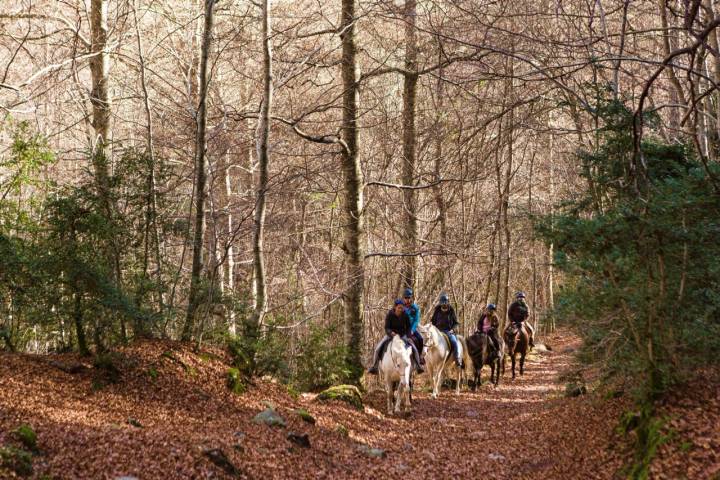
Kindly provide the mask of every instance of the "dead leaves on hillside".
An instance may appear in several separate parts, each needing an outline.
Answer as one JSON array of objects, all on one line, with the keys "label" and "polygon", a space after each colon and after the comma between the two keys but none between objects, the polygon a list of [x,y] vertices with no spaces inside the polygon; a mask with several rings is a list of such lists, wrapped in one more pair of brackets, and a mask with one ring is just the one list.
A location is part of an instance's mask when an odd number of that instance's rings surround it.
[{"label": "dead leaves on hillside", "polygon": [[[262,383],[241,396],[230,393],[225,384],[226,365],[221,351],[196,354],[184,346],[168,342],[148,342],[122,350],[119,382],[93,388],[93,370],[68,373],[20,355],[0,355],[0,444],[10,441],[8,432],[26,422],[37,430],[41,454],[35,458],[36,478],[45,473],[56,478],[109,478],[132,476],[142,479],[167,478],[380,478],[417,472],[424,478],[612,478],[629,455],[613,431],[622,410],[627,407],[627,399],[600,400],[592,396],[564,398],[564,384],[555,381],[561,371],[570,368],[569,346],[577,347],[577,339],[566,334],[550,339],[555,351],[534,357],[527,365],[526,375],[513,382],[506,375],[497,390],[485,384],[477,394],[445,392],[435,401],[419,390],[415,396],[414,414],[409,418],[386,417],[384,393],[376,391],[366,396],[367,407],[361,412],[342,402],[319,403],[306,395],[295,401],[280,384]],[[709,424],[696,438],[685,459],[699,465],[717,461],[718,437]],[[253,423],[252,418],[270,404],[288,421],[285,429]],[[688,405],[687,423],[672,424],[679,431],[692,431],[696,404]],[[77,358],[68,355],[51,359],[64,365],[79,363]],[[306,410],[316,421],[306,422],[297,410]],[[382,455],[368,455],[372,451],[383,451]]]}]

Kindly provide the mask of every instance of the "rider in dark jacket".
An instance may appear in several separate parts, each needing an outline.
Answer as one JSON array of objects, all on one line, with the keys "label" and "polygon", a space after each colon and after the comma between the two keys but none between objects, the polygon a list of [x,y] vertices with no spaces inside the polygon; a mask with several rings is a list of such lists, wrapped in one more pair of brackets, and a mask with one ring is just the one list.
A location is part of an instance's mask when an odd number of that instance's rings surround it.
[{"label": "rider in dark jacket", "polygon": [[525,294],[522,292],[516,292],[516,299],[510,306],[508,310],[508,317],[512,323],[516,328],[520,329],[524,326],[526,327],[528,334],[530,347],[534,347],[534,330],[527,320],[529,316],[529,308],[525,300]]},{"label": "rider in dark jacket", "polygon": [[371,374],[377,374],[379,361],[387,346],[394,336],[398,335],[408,344],[412,347],[416,368],[420,374],[424,371],[420,363],[420,359],[419,354],[413,342],[409,341],[407,336],[410,332],[411,321],[405,310],[404,301],[399,299],[395,301],[394,308],[387,313],[385,320],[385,329],[386,335],[379,343],[374,351],[373,364],[367,371]]},{"label": "rider in dark jacket", "polygon": [[455,361],[458,367],[462,367],[462,362],[459,356],[458,342],[453,329],[459,324],[454,310],[449,303],[449,298],[446,293],[442,293],[439,298],[439,305],[436,306],[431,319],[431,324],[447,335],[452,345]]}]

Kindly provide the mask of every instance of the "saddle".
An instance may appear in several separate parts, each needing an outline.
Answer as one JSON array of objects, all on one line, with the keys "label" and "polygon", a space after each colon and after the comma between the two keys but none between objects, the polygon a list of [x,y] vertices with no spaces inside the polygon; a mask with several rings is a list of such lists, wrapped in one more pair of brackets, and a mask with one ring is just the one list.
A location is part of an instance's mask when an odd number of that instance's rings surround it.
[{"label": "saddle", "polygon": [[[444,332],[440,330],[440,333],[444,338],[446,342],[449,347],[449,354],[447,358],[449,359],[454,358],[457,352],[453,344],[450,340],[449,336]],[[461,339],[457,334],[456,336],[457,340],[459,345],[461,340]],[[463,369],[464,367],[464,362],[461,357],[461,365]]]},{"label": "saddle", "polygon": [[[389,340],[383,343],[380,349],[378,359],[382,360],[389,346],[392,342],[392,339]],[[401,338],[407,347],[411,347],[411,345],[410,341],[406,338]]]},{"label": "saddle", "polygon": [[497,356],[498,353],[492,340],[491,340],[489,335],[481,332],[477,332],[467,338],[466,341],[469,355],[474,358],[481,354],[482,348],[483,337],[487,337],[487,347],[489,350],[489,358]]}]

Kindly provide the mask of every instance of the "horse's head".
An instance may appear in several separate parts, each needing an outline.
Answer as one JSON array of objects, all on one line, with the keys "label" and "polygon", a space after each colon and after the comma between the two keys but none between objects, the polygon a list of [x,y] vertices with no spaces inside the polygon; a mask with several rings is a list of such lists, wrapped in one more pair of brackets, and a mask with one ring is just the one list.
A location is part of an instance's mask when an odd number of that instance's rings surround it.
[{"label": "horse's head", "polygon": [[418,330],[424,338],[424,349],[428,349],[436,346],[438,341],[437,336],[433,334],[434,326],[430,324],[418,325]]}]

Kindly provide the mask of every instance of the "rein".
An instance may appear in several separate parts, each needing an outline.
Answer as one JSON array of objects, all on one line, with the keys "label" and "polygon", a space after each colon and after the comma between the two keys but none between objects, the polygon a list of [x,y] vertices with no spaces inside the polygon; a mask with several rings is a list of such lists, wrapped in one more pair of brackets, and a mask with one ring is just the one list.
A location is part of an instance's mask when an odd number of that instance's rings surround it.
[{"label": "rein", "polygon": [[[397,370],[400,370],[400,363],[396,362],[392,347],[392,340],[391,343],[388,348],[389,348],[390,352],[390,357],[393,364]],[[403,342],[405,348],[412,348],[401,338]],[[412,364],[412,359],[411,362]]]}]

